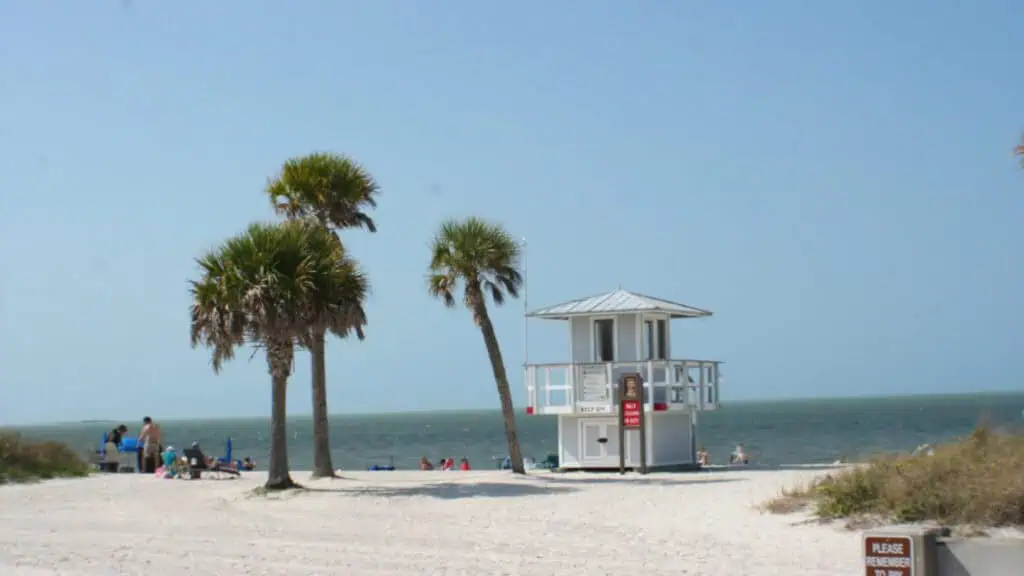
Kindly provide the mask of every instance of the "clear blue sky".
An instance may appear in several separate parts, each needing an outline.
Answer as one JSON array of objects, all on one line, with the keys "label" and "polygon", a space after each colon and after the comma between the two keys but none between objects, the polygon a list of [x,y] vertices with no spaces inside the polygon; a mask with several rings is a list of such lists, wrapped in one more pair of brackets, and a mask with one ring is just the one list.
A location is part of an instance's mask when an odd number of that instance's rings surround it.
[{"label": "clear blue sky", "polygon": [[[1021,74],[1023,2],[859,2],[472,1],[24,2],[0,0],[0,424],[104,418],[268,415],[270,391],[264,358],[242,355],[219,376],[211,373],[208,352],[189,348],[186,280],[196,275],[193,258],[256,219],[273,218],[262,185],[287,157],[319,150],[345,152],[366,164],[382,184],[377,235],[350,232],[343,237],[375,282],[367,341],[329,343],[330,408],[335,412],[498,407],[482,339],[464,310],[448,311],[427,296],[423,279],[431,234],[443,217],[473,214],[502,220],[514,234],[529,238],[530,307],[624,287],[714,310],[713,319],[675,322],[673,356],[727,360],[725,399],[1022,389],[1024,174],[1010,154],[1024,127],[1024,78]],[[522,403],[522,303],[494,312],[517,400]],[[566,327],[539,321],[531,325],[530,361],[567,361]],[[310,412],[308,357],[300,355],[289,397],[289,412]]]}]

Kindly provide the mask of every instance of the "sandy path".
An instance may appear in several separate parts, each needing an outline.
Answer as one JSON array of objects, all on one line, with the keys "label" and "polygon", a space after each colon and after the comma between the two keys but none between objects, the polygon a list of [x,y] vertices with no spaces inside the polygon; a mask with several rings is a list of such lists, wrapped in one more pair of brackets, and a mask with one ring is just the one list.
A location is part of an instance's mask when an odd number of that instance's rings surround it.
[{"label": "sandy path", "polygon": [[819,471],[723,472],[621,478],[614,475],[538,475],[520,479],[498,471],[461,473],[353,473],[349,479],[306,483],[312,490],[279,497],[253,497],[248,490],[261,482],[258,473],[237,481],[171,481],[133,475],[96,476],[89,479],[0,487],[0,575],[9,576],[52,574],[101,575],[226,574],[291,575],[452,574],[593,575],[606,574],[759,576],[772,574],[834,576],[858,574],[860,535],[828,526],[801,524],[802,517],[761,514],[755,506],[778,493],[781,487],[805,482]]}]

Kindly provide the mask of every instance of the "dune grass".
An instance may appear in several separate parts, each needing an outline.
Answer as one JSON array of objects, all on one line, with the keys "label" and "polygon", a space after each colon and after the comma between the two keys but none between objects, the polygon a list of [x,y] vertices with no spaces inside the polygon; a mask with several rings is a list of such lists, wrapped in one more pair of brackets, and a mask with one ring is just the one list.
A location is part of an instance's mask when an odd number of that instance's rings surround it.
[{"label": "dune grass", "polygon": [[765,505],[766,510],[777,513],[788,513],[811,506],[822,519],[876,517],[893,522],[912,522],[933,521],[952,525],[975,526],[1024,526],[1024,434],[997,433],[983,424],[969,436],[958,441],[934,447],[934,455],[876,457],[865,464],[829,475],[807,487],[786,492]]},{"label": "dune grass", "polygon": [[81,477],[89,474],[92,467],[74,451],[62,443],[52,442],[35,442],[27,440],[17,434],[0,432],[0,484],[31,481],[62,477]]}]

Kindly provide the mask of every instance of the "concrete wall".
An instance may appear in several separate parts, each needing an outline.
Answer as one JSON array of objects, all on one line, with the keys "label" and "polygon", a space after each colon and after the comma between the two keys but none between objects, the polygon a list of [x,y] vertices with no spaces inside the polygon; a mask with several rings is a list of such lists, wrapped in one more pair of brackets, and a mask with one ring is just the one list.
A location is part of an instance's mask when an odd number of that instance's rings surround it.
[{"label": "concrete wall", "polygon": [[[869,566],[868,538],[882,538],[893,537],[910,539],[913,552],[914,576],[1024,576],[1024,539],[984,538],[950,538],[948,529],[913,526],[897,526],[864,533],[865,567]],[[883,551],[873,555],[875,559],[886,556]]]},{"label": "concrete wall", "polygon": [[960,539],[948,538],[938,540],[936,548],[937,576],[1013,576],[1024,574],[1024,540]]}]

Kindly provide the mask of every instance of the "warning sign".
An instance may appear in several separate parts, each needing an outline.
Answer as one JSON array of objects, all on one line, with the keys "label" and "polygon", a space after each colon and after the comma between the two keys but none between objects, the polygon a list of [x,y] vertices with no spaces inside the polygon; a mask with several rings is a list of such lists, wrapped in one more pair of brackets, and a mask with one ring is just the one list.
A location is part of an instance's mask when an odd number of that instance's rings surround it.
[{"label": "warning sign", "polygon": [[874,536],[866,535],[864,539],[865,576],[913,576],[914,572],[913,543],[911,537],[899,536]]}]

